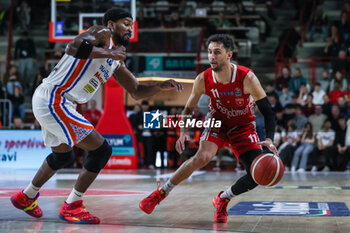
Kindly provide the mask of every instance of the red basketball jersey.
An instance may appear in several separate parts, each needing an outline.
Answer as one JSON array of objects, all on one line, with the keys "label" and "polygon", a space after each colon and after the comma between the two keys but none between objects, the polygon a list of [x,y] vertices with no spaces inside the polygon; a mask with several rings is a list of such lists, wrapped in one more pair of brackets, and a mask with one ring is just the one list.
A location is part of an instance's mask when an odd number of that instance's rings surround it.
[{"label": "red basketball jersey", "polygon": [[205,90],[205,94],[210,97],[209,112],[209,117],[213,117],[216,119],[221,120],[224,127],[231,128],[244,125],[251,123],[255,120],[254,111],[254,101],[250,94],[244,94],[243,89],[243,81],[247,74],[252,69],[242,66],[233,64],[233,74],[230,82],[226,84],[219,83],[215,78],[214,71],[210,68],[205,71],[204,72]]}]

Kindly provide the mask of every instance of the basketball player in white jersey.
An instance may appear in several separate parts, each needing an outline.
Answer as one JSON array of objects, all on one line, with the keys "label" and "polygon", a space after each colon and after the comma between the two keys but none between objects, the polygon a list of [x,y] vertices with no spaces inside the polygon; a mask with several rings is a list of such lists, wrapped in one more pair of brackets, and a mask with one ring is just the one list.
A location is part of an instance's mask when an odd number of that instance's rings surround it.
[{"label": "basketball player in white jersey", "polygon": [[23,190],[13,195],[10,200],[16,208],[24,210],[27,214],[38,218],[42,216],[42,211],[36,201],[39,196],[39,190],[46,181],[60,169],[71,163],[75,159],[71,148],[75,145],[89,152],[88,153],[83,168],[70,195],[62,205],[59,211],[59,218],[72,223],[93,224],[99,223],[100,219],[86,211],[82,199],[83,195],[105,165],[110,157],[112,152],[111,146],[107,142],[82,115],[75,110],[75,103],[84,103],[89,100],[102,84],[106,82],[111,76],[135,98],[137,99],[151,96],[162,90],[174,90],[181,91],[183,86],[171,79],[155,85],[141,85],[123,63],[126,57],[124,45],[128,43],[132,33],[133,19],[129,12],[119,8],[114,8],[107,11],[103,18],[103,26],[92,26],[85,32],[77,36],[67,45],[65,54],[51,73],[36,90],[33,96],[33,113],[41,125],[45,144],[52,148],[52,152],[43,163],[30,184]]}]

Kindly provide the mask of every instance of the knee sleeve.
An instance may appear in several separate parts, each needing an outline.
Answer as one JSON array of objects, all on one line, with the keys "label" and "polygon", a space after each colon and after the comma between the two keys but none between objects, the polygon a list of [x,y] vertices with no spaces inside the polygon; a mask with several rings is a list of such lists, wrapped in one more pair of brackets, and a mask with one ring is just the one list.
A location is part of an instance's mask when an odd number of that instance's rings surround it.
[{"label": "knee sleeve", "polygon": [[108,144],[109,143],[105,140],[103,144],[97,149],[93,151],[89,151],[86,159],[84,163],[84,168],[88,171],[96,173],[99,173],[102,168],[106,165],[112,153],[112,147]]},{"label": "knee sleeve", "polygon": [[68,151],[70,152],[62,153],[56,153],[54,152],[47,156],[46,159],[47,162],[51,169],[56,170],[60,169],[68,165],[74,161],[74,156],[73,151]]}]

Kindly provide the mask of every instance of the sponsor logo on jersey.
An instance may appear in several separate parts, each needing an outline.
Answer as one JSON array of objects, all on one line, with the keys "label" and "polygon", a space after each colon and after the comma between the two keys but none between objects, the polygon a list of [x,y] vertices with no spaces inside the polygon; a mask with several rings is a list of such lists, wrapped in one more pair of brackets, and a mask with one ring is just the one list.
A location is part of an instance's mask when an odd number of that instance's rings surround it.
[{"label": "sponsor logo on jersey", "polygon": [[234,92],[233,91],[229,91],[225,92],[226,91],[221,91],[219,92],[221,97],[225,97],[234,96]]},{"label": "sponsor logo on jersey", "polygon": [[103,76],[107,81],[109,79],[110,75],[109,74],[109,70],[102,65],[101,65],[99,69],[100,69],[103,74]]},{"label": "sponsor logo on jersey", "polygon": [[98,88],[98,81],[93,78],[92,77],[89,81],[89,82],[95,89]]},{"label": "sponsor logo on jersey", "polygon": [[227,116],[228,119],[231,119],[233,117],[243,116],[248,114],[249,112],[249,108],[248,104],[244,109],[229,109],[225,107],[218,104],[216,104],[216,108],[217,108],[219,112]]},{"label": "sponsor logo on jersey", "polygon": [[243,106],[244,104],[244,98],[235,98],[235,103],[239,106]]},{"label": "sponsor logo on jersey", "polygon": [[94,74],[94,78],[95,76],[101,83],[102,84],[106,83],[105,82],[98,71]]},{"label": "sponsor logo on jersey", "polygon": [[237,97],[241,97],[242,95],[242,94],[241,90],[237,87],[237,89],[236,87],[234,91],[235,93],[236,98]]},{"label": "sponsor logo on jersey", "polygon": [[89,84],[86,84],[84,87],[84,91],[91,93],[92,93],[96,90]]}]

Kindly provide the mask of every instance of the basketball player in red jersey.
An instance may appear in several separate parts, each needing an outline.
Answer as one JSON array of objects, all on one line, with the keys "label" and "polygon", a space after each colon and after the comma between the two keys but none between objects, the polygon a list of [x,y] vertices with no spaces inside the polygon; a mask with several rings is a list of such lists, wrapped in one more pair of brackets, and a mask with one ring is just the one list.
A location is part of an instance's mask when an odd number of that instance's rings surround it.
[{"label": "basketball player in red jersey", "polygon": [[[227,222],[227,205],[231,198],[242,193],[249,191],[257,186],[250,174],[250,167],[253,160],[262,153],[261,145],[265,146],[277,155],[277,150],[273,143],[275,123],[274,113],[263,89],[258,79],[250,68],[229,63],[232,56],[233,42],[229,35],[220,34],[216,34],[209,37],[207,41],[208,49],[208,56],[211,67],[197,76],[194,83],[192,92],[186,104],[183,114],[188,115],[192,114],[193,110],[196,106],[202,94],[207,94],[210,98],[209,111],[207,118],[213,117],[222,121],[221,128],[208,128],[202,133],[200,146],[195,156],[184,162],[167,183],[140,202],[139,207],[148,214],[152,213],[156,205],[165,198],[174,187],[187,178],[196,170],[202,168],[210,162],[224,142],[228,142],[232,145],[234,153],[246,168],[247,174],[243,176],[231,187],[225,191],[221,191],[213,200],[213,204],[215,208],[213,219],[216,222]],[[259,142],[258,136],[255,130],[255,118],[253,110],[254,100],[265,119],[265,123],[266,137],[265,141]],[[188,133],[186,129],[182,129],[181,134],[176,144],[177,151],[181,154],[185,148],[185,141],[189,139]]]}]

